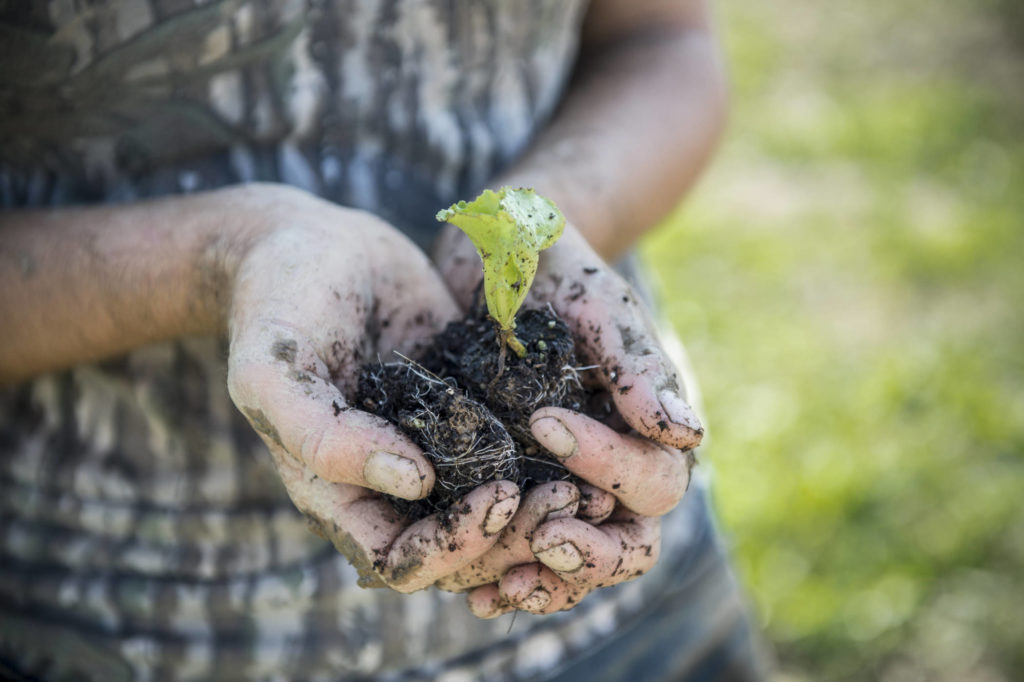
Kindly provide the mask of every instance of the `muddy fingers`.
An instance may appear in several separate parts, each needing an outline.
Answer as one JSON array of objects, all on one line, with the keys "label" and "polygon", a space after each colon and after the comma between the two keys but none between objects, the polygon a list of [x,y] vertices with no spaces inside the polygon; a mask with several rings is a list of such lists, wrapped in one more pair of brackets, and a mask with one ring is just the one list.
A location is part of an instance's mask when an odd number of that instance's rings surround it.
[{"label": "muddy fingers", "polygon": [[547,567],[537,562],[512,569],[504,576],[499,584],[499,592],[504,602],[520,610],[535,614],[548,614],[562,610],[575,590]]},{"label": "muddy fingers", "polygon": [[575,229],[567,228],[562,242],[543,254],[534,295],[535,300],[550,302],[572,329],[579,358],[598,366],[600,383],[610,392],[618,410],[629,425],[643,436],[672,447],[684,449],[697,447],[703,435],[703,429],[692,410],[682,397],[677,373],[668,355],[659,343],[647,310],[629,284],[597,256]]},{"label": "muddy fingers", "polygon": [[610,521],[596,527],[575,519],[557,519],[541,526],[534,535],[531,545],[538,559],[566,582],[588,590],[620,583],[643,575],[656,563],[660,550],[660,525],[657,519],[626,512],[617,512]]},{"label": "muddy fingers", "polygon": [[307,516],[311,530],[328,540],[350,561],[360,574],[360,584],[364,586],[388,587],[405,593],[419,590],[473,561],[490,549],[515,513],[519,503],[519,490],[510,482],[495,482],[480,487],[464,497],[449,510],[431,515],[411,525],[384,497],[362,487],[327,482],[295,462],[285,454],[279,453],[275,457],[282,480],[295,506]]},{"label": "muddy fingers", "polygon": [[618,433],[597,421],[568,410],[557,408],[543,408],[534,413],[530,428],[539,443],[556,456],[565,467],[595,487],[613,495],[632,511],[649,516],[663,515],[676,506],[688,487],[692,459],[690,455],[643,438]]},{"label": "muddy fingers", "polygon": [[449,591],[462,591],[482,585],[498,582],[511,567],[535,561],[530,546],[530,539],[538,526],[550,520],[573,516],[578,509],[580,494],[575,486],[565,481],[556,481],[537,486],[526,494],[515,515],[507,525],[491,550],[472,563],[440,580],[437,584],[439,588]]},{"label": "muddy fingers", "polygon": [[390,587],[402,592],[412,592],[426,587],[477,558],[493,546],[501,532],[513,517],[519,504],[519,490],[507,480],[481,486],[464,497],[449,510],[431,515],[409,526],[394,541],[384,558],[378,561],[376,567]]}]

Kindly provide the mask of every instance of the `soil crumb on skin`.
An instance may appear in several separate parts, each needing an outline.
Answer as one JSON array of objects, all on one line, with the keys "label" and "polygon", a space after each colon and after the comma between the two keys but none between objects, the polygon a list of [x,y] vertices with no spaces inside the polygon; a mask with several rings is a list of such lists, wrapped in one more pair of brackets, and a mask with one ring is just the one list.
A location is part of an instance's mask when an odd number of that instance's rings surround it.
[{"label": "soil crumb on skin", "polygon": [[383,570],[385,562],[385,557],[380,557],[375,561],[371,561],[364,550],[358,545],[350,535],[340,530],[336,523],[325,521],[313,515],[306,513],[307,526],[314,534],[331,541],[339,553],[346,557],[358,573],[358,586],[365,588],[378,588],[387,586],[378,574],[376,570]]},{"label": "soil crumb on skin", "polygon": [[[562,407],[596,416],[593,397],[582,384],[569,327],[549,309],[527,310],[518,315],[515,333],[528,351],[522,359],[508,349],[502,359],[495,328],[480,305],[465,319],[449,324],[417,363],[407,362],[365,365],[362,371],[355,405],[393,421],[422,448],[433,463],[438,480],[429,498],[415,502],[392,499],[398,511],[417,517],[447,509],[463,495],[484,482],[509,479],[523,489],[542,482],[570,478],[570,474],[534,440],[528,419],[537,408],[548,406]],[[596,412],[605,410],[603,402]]]},{"label": "soil crumb on skin", "polygon": [[[393,585],[399,586],[407,582],[410,578],[415,576],[417,570],[422,567],[422,558],[418,556],[406,556],[391,569],[389,577],[390,583]],[[383,565],[378,568],[383,571]],[[362,581],[362,575],[359,580]],[[363,586],[360,581],[360,586]]]},{"label": "soil crumb on skin", "polygon": [[298,351],[296,340],[288,339],[286,340],[278,340],[273,343],[271,350],[271,354],[277,359],[290,364],[294,362]]},{"label": "soil crumb on skin", "polygon": [[260,434],[268,438],[279,447],[284,448],[283,442],[277,430],[265,415],[262,410],[249,408],[243,408],[243,412],[250,422],[253,428]]}]

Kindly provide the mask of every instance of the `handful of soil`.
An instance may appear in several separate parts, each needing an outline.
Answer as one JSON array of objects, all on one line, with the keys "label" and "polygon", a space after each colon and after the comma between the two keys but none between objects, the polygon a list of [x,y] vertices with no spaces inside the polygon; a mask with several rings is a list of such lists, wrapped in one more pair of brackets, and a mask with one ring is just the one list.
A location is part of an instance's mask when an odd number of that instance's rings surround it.
[{"label": "handful of soil", "polygon": [[396,424],[421,448],[434,465],[437,481],[430,497],[414,502],[392,498],[397,510],[415,518],[446,509],[468,491],[490,480],[511,480],[522,489],[551,480],[571,478],[569,472],[535,442],[529,427],[530,414],[541,407],[556,406],[600,416],[593,405],[595,393],[584,387],[569,328],[551,309],[525,310],[517,319],[516,334],[528,351],[523,358],[499,348],[494,324],[488,317],[480,304],[463,320],[451,323],[435,338],[435,342],[418,361],[367,364],[361,371],[355,404]]}]

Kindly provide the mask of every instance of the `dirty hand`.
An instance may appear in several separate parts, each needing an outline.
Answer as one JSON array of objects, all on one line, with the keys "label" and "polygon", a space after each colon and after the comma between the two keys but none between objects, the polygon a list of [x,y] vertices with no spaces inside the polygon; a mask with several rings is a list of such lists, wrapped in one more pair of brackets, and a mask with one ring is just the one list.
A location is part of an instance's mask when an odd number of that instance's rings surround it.
[{"label": "dirty hand", "polygon": [[[604,263],[570,224],[560,242],[541,254],[540,266],[527,305],[551,304],[573,331],[578,355],[582,363],[597,365],[596,379],[611,395],[618,412],[632,432],[623,433],[583,415],[559,408],[543,408],[532,415],[531,429],[538,442],[587,484],[579,488],[564,482],[549,483],[531,490],[494,548],[477,561],[438,582],[441,588],[468,592],[470,609],[480,617],[493,617],[517,608],[539,614],[570,608],[594,588],[615,584],[642,575],[656,563],[660,544],[659,517],[674,508],[686,491],[693,462],[692,449],[698,445],[704,432],[692,410],[680,396],[679,379],[670,360],[658,344],[648,314],[628,284]],[[479,260],[469,243],[452,230],[442,237],[439,266],[459,302],[466,306],[480,277]]]},{"label": "dirty hand", "polygon": [[293,503],[308,517],[312,529],[330,540],[359,569],[362,585],[387,586],[404,593],[420,589],[466,565],[491,547],[519,504],[519,490],[508,481],[493,482],[475,489],[443,520],[438,513],[407,526],[380,492],[411,500],[427,496],[434,483],[434,472],[420,449],[384,419],[355,409],[346,403],[363,361],[391,358],[393,349],[409,355],[457,313],[457,308],[425,256],[393,228],[365,212],[341,208],[295,190],[275,190],[281,195],[259,212],[234,267],[230,267],[227,284],[230,291],[228,381],[231,398],[266,443]]}]

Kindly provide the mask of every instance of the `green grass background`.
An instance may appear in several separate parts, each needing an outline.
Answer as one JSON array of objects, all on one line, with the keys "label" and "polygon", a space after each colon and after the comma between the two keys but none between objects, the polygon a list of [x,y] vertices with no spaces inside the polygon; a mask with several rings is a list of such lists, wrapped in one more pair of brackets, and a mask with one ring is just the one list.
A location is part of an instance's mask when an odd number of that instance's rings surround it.
[{"label": "green grass background", "polygon": [[725,0],[717,6],[733,83],[732,121],[716,161],[686,203],[643,247],[655,270],[668,316],[683,338],[700,375],[711,437],[703,462],[712,469],[716,504],[782,680],[989,681],[1024,680],[1024,3],[1013,0],[866,0],[844,3],[783,0],[766,3]]}]

